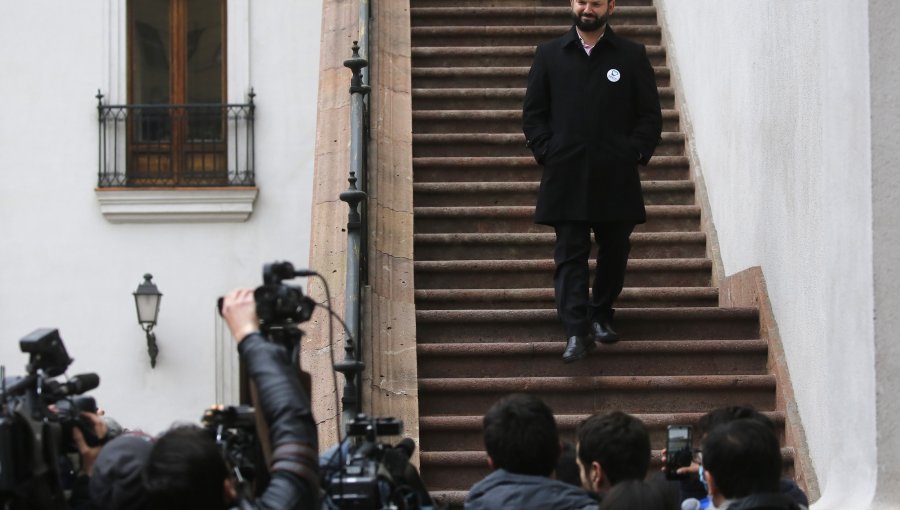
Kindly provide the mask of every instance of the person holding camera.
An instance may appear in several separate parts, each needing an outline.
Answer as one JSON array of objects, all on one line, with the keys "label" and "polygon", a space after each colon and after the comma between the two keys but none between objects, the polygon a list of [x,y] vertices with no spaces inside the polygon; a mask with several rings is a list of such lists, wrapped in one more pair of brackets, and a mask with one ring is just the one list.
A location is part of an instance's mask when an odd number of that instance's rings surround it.
[{"label": "person holding camera", "polygon": [[225,296],[221,312],[232,334],[238,343],[238,350],[251,379],[256,385],[259,397],[257,404],[268,425],[272,454],[269,468],[271,479],[265,491],[253,501],[238,498],[235,481],[231,478],[225,461],[215,442],[205,430],[194,426],[175,428],[163,435],[153,446],[144,473],[144,482],[149,510],[174,510],[223,509],[234,505],[241,509],[313,509],[319,506],[318,442],[316,428],[308,398],[301,386],[297,371],[284,348],[268,341],[260,334],[253,289],[238,289]]}]

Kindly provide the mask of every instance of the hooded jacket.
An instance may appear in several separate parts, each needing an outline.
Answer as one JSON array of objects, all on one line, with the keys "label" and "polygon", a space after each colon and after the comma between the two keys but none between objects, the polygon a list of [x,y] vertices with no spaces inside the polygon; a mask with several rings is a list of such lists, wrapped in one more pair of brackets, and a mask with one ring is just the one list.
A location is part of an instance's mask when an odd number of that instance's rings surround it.
[{"label": "hooded jacket", "polygon": [[579,487],[546,477],[511,473],[503,469],[497,469],[472,487],[463,507],[467,510],[533,509],[538,510],[595,510],[598,504],[588,493]]}]

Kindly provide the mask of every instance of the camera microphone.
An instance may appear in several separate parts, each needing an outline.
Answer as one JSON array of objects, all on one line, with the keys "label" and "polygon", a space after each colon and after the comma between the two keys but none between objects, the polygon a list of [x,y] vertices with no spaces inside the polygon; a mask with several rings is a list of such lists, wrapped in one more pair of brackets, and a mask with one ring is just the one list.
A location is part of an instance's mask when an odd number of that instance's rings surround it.
[{"label": "camera microphone", "polygon": [[50,383],[49,390],[53,393],[56,398],[63,398],[72,395],[79,395],[98,387],[100,382],[99,376],[95,373],[85,373],[76,375],[70,378],[67,382],[61,383],[54,381]]},{"label": "camera microphone", "polygon": [[700,501],[695,498],[688,498],[682,502],[681,507],[682,510],[700,510],[702,507]]},{"label": "camera microphone", "polygon": [[411,458],[416,448],[416,445],[413,439],[407,437],[403,439],[394,446],[394,449],[401,451],[405,455],[407,459]]}]

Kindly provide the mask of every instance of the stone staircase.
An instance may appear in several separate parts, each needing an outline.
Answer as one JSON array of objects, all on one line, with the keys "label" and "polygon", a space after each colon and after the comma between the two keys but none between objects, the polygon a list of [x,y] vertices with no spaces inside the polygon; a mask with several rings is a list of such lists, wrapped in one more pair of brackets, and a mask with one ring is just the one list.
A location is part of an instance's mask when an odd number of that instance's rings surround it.
[{"label": "stone staircase", "polygon": [[[693,423],[708,409],[746,403],[769,413],[783,431],[785,415],[776,411],[776,379],[767,369],[768,348],[760,333],[758,309],[718,308],[719,290],[711,285],[712,270],[687,157],[654,5],[651,0],[620,0],[611,22],[617,33],[645,44],[656,71],[664,115],[663,140],[649,166],[640,169],[649,220],[634,232],[625,289],[617,305],[616,325],[624,340],[613,346],[601,346],[585,360],[566,366],[560,360],[565,342],[553,302],[552,230],[531,222],[541,172],[524,145],[521,127],[521,104],[535,44],[565,33],[570,25],[568,3],[562,0],[411,0],[412,45],[415,293],[417,324],[421,467],[427,485],[441,500],[460,505],[469,487],[488,473],[481,433],[481,417],[498,398],[516,391],[538,395],[554,409],[564,437],[571,441],[575,425],[594,412],[620,410],[638,415],[650,428],[656,468],[667,425]],[[785,448],[785,465],[791,470],[793,450]]]}]

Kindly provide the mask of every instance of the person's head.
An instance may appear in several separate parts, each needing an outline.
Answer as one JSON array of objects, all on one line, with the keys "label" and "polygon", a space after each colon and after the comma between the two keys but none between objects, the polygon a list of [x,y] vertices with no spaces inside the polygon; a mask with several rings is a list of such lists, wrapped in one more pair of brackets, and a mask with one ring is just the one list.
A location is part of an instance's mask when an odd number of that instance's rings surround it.
[{"label": "person's head", "polygon": [[730,406],[716,409],[704,415],[698,420],[697,427],[699,435],[701,439],[711,432],[716,427],[741,419],[749,419],[757,421],[767,427],[774,432],[776,432],[775,425],[769,417],[749,406]]},{"label": "person's head", "polygon": [[639,419],[622,412],[614,412],[607,414],[598,414],[590,417],[578,427],[576,449],[583,488],[593,491],[601,491],[624,480],[643,479],[646,475],[651,455],[649,436],[644,425]]},{"label": "person's head", "polygon": [[513,394],[502,399],[493,405],[484,417],[483,421],[485,446],[491,466],[495,469],[503,469],[512,473],[545,476],[549,477],[555,469],[560,452],[560,445],[556,423],[551,409],[538,398],[523,394]]},{"label": "person's head", "polygon": [[226,502],[232,498],[233,494],[224,459],[218,447],[206,431],[196,426],[188,425],[171,429],[158,439],[150,453],[144,475],[144,483],[147,493],[149,510],[219,510],[226,507]]},{"label": "person's head", "polygon": [[676,500],[667,499],[659,485],[640,480],[627,480],[617,484],[605,494],[597,510],[673,510],[679,507]]},{"label": "person's head", "polygon": [[89,483],[89,493],[91,501],[96,507],[111,510],[141,510],[145,508],[146,496],[142,479],[142,474],[153,446],[152,437],[139,433],[126,433],[107,443],[101,450],[94,464]]},{"label": "person's head", "polygon": [[604,30],[610,16],[615,9],[615,0],[570,0],[572,10],[571,14],[574,24],[583,32],[594,32]]},{"label": "person's head", "polygon": [[777,438],[771,429],[759,421],[752,419],[739,419],[714,428],[702,443],[702,459],[704,471],[710,495],[718,507],[725,500],[745,497],[752,494],[778,492],[782,465],[781,453]]}]

